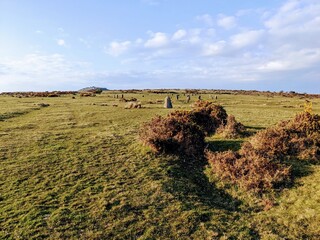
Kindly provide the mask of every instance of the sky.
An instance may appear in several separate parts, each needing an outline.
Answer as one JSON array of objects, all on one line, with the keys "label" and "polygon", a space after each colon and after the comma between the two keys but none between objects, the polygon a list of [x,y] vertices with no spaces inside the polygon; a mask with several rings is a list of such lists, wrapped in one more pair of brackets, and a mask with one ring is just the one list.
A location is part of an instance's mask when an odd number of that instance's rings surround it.
[{"label": "sky", "polygon": [[320,0],[271,0],[263,1],[239,0],[120,0],[114,1],[92,0],[0,0],[0,92],[15,91],[35,91],[76,90],[90,86],[105,87],[111,89],[126,89],[175,88],[264,90],[269,91],[291,91],[313,93],[320,93]]}]

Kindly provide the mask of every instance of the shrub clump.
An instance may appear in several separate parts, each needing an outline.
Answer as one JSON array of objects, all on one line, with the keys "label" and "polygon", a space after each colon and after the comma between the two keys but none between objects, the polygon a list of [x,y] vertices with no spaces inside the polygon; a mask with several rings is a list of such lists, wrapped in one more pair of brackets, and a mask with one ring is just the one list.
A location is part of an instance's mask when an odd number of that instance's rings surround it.
[{"label": "shrub clump", "polygon": [[206,156],[211,166],[214,173],[223,180],[230,181],[247,190],[251,190],[255,192],[261,192],[270,191],[292,181],[291,170],[287,160],[293,158],[305,160],[319,160],[320,156],[320,116],[306,112],[297,115],[294,119],[287,121],[283,121],[275,126],[259,132],[248,141],[242,144],[241,149],[237,152],[228,151],[226,152],[214,153],[207,151]]},{"label": "shrub clump", "polygon": [[214,133],[215,132],[217,127],[212,117],[207,113],[203,111],[193,110],[189,111],[176,111],[169,114],[169,117],[175,118],[182,122],[196,125],[203,131],[205,135],[210,135]]},{"label": "shrub clump", "polygon": [[225,125],[221,125],[217,130],[217,132],[221,134],[222,137],[230,139],[233,138],[237,138],[242,137],[246,135],[246,130],[243,124],[237,121],[233,115],[229,115],[227,118],[227,122]]},{"label": "shrub clump", "polygon": [[263,156],[254,151],[250,151],[241,154],[237,152],[230,151],[214,153],[207,150],[206,156],[211,167],[214,173],[218,175],[222,180],[226,180],[238,185],[240,187],[247,190],[260,193],[266,191],[268,191],[290,180],[290,168],[283,165],[266,156]]},{"label": "shrub clump", "polygon": [[202,101],[198,100],[200,101],[195,102],[193,106],[192,117],[195,122],[202,128],[207,135],[211,135],[214,134],[219,127],[226,125],[228,115],[226,111],[221,105],[217,105],[211,102],[207,101]]},{"label": "shrub clump", "polygon": [[267,155],[276,158],[282,159],[290,157],[294,157],[305,160],[320,160],[320,116],[315,114],[304,112],[296,115],[294,119],[287,121],[283,121],[276,125],[275,127],[269,128],[258,133],[248,141],[254,149]]},{"label": "shrub clump", "polygon": [[[213,134],[220,128],[227,126],[230,135],[234,136],[238,129],[243,128],[241,124],[236,122],[233,116],[228,117],[227,113],[223,107],[207,101],[197,101],[191,111],[176,111],[169,113],[167,117],[162,117],[158,116],[154,118],[150,122],[143,125],[140,132],[140,138],[144,144],[150,146],[153,151],[157,153],[165,153],[182,154],[190,156],[198,156],[203,155],[205,146],[204,137]],[[226,123],[229,118],[229,125]],[[231,128],[237,128],[235,130]]]},{"label": "shrub clump", "polygon": [[199,126],[183,118],[184,113],[181,113],[181,117],[178,117],[174,114],[164,117],[158,116],[154,118],[149,122],[144,124],[140,132],[140,138],[142,142],[151,147],[152,150],[157,153],[163,153],[193,156],[195,157],[203,155],[205,144],[204,138],[205,136],[203,132],[199,127]]}]

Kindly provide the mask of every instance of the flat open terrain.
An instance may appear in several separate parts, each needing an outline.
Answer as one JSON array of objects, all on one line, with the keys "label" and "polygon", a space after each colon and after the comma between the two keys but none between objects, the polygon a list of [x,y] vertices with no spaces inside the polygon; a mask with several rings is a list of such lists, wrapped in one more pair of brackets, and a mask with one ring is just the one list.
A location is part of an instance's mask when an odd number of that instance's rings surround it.
[{"label": "flat open terrain", "polygon": [[[173,96],[173,109],[164,109],[163,104],[154,102],[165,99],[166,94],[142,93],[123,94],[125,98],[135,97],[142,102],[143,109],[124,109],[125,104],[113,96],[117,93],[107,91],[95,97],[84,97],[68,95],[54,98],[19,98],[0,95],[0,239],[177,239],[320,239],[320,165],[301,163],[300,176],[293,186],[273,196],[275,202],[270,209],[264,210],[261,206],[261,198],[240,191],[233,186],[225,186],[210,177],[210,170],[208,166],[182,166],[176,157],[155,155],[137,141],[140,125],[157,114],[164,115],[176,109],[191,109],[181,92],[179,101]],[[224,106],[228,114],[232,114],[250,130],[254,132],[289,118],[302,111],[305,100],[298,98],[220,94],[214,101]],[[210,148],[216,151],[231,149],[237,149],[244,139],[227,140],[214,136],[207,140]],[[320,99],[312,99],[314,113],[320,113]],[[210,94],[202,94],[202,99],[212,99]],[[47,107],[37,106],[40,103],[51,104]],[[197,96],[191,96],[191,102],[197,100]]]}]

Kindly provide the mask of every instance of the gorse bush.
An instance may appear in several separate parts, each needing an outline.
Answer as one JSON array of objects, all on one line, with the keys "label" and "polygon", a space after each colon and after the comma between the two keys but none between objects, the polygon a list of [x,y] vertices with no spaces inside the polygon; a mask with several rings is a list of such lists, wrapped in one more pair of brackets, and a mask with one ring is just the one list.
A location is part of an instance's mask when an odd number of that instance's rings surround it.
[{"label": "gorse bush", "polygon": [[243,124],[239,122],[238,123],[233,115],[229,115],[227,118],[227,122],[225,125],[221,125],[217,130],[217,132],[221,134],[222,137],[230,139],[233,138],[237,138],[242,137],[246,135],[246,130]]},{"label": "gorse bush", "polygon": [[203,131],[205,135],[210,135],[214,133],[216,131],[217,127],[214,120],[208,113],[204,111],[193,110],[191,111],[176,111],[169,114],[169,117],[172,117],[177,119],[182,122],[193,124],[195,124]]},{"label": "gorse bush", "polygon": [[196,156],[203,155],[204,148],[205,146],[204,137],[215,133],[219,128],[224,129],[225,127],[229,137],[237,135],[244,128],[242,124],[236,122],[233,116],[228,117],[227,113],[223,107],[207,101],[197,101],[191,111],[176,111],[169,113],[167,117],[162,117],[158,116],[153,119],[149,123],[145,123],[142,127],[140,133],[140,138],[144,144],[150,146],[153,151],[157,153],[165,153],[182,154],[190,156]]},{"label": "gorse bush", "polygon": [[199,126],[183,118],[184,113],[181,113],[178,118],[177,115],[173,115],[166,117],[157,116],[151,120],[151,122],[144,124],[140,132],[140,139],[147,145],[156,153],[163,153],[183,155],[192,156],[196,157],[202,155],[205,147],[204,135],[203,131],[199,127]]},{"label": "gorse bush", "polygon": [[291,169],[288,165],[287,160],[291,158],[307,160],[319,160],[320,152],[320,116],[305,112],[297,115],[294,119],[287,121],[282,121],[274,127],[261,131],[246,142],[242,144],[241,149],[237,152],[230,151],[219,153],[206,152],[206,156],[214,173],[223,180],[231,181],[243,188],[257,192],[261,192],[270,191],[292,181],[294,176],[291,176]]},{"label": "gorse bush", "polygon": [[251,190],[255,192],[261,192],[268,191],[286,182],[290,181],[290,168],[275,161],[274,159],[263,156],[254,151],[249,151],[241,154],[237,152],[230,151],[214,153],[207,150],[206,156],[211,167],[214,173],[219,176],[221,180],[226,180],[236,184],[242,188],[247,190]]},{"label": "gorse bush", "polygon": [[203,128],[207,135],[211,135],[215,133],[220,133],[222,137],[227,138],[235,138],[242,137],[246,134],[246,130],[243,124],[237,122],[234,116],[232,115],[229,116],[224,108],[220,105],[213,104],[212,102],[206,101],[198,101],[193,105],[194,109],[192,114],[195,122],[196,123]]},{"label": "gorse bush", "polygon": [[207,101],[197,101],[196,103],[195,101],[193,108],[195,109],[192,111],[199,113],[210,116],[212,124],[210,127],[209,125],[207,131],[209,135],[215,133],[215,132],[220,126],[225,125],[226,125],[227,121],[228,115],[226,111],[221,105],[217,105],[211,102]]},{"label": "gorse bush", "polygon": [[320,160],[320,116],[315,114],[305,112],[296,115],[294,119],[287,121],[282,121],[274,127],[261,131],[249,140],[249,142],[254,149],[270,156],[281,159],[293,157],[306,160]]}]

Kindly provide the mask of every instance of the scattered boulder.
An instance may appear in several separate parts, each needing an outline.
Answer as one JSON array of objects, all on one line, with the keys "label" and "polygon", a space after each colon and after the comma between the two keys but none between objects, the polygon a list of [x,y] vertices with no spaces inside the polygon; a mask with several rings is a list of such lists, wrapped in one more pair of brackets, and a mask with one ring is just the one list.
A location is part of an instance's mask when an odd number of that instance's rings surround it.
[{"label": "scattered boulder", "polygon": [[126,106],[125,104],[125,109],[142,108],[140,107],[142,107],[140,102],[127,102]]},{"label": "scattered boulder", "polygon": [[186,99],[186,103],[189,103],[191,99],[190,95],[187,95]]}]

